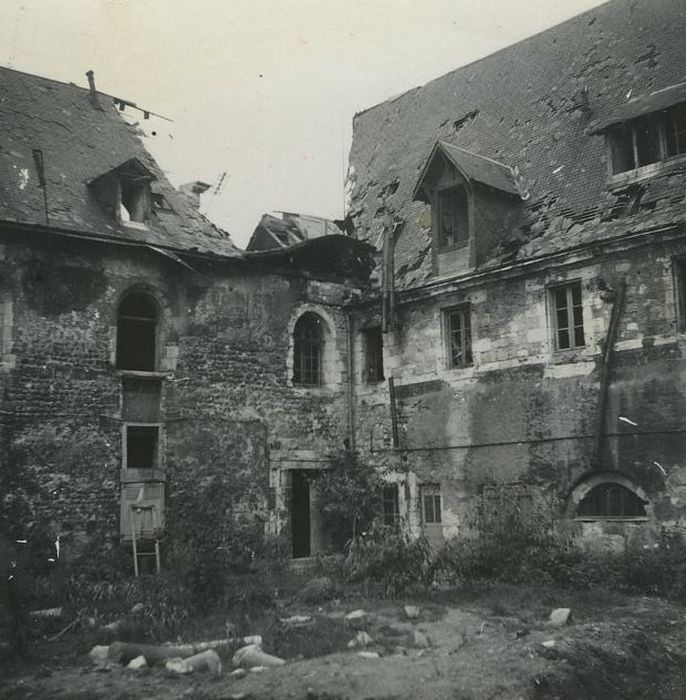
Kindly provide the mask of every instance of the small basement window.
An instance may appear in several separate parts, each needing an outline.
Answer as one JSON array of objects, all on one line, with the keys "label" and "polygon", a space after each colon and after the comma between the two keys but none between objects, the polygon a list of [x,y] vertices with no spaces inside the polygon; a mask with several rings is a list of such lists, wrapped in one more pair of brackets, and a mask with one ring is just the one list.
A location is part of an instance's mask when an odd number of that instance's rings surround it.
[{"label": "small basement window", "polygon": [[148,295],[143,293],[131,293],[124,297],[119,307],[117,318],[117,340],[116,365],[117,369],[155,372],[158,317],[158,307],[156,301]]},{"label": "small basement window", "polygon": [[132,469],[154,469],[158,468],[159,462],[159,426],[139,426],[127,425],[125,428],[125,468]]},{"label": "small basement window", "polygon": [[453,248],[467,244],[469,238],[468,221],[468,198],[465,188],[460,186],[437,191],[437,201],[436,205],[438,226],[438,250]]},{"label": "small basement window", "polygon": [[380,327],[374,327],[364,331],[365,353],[365,381],[368,383],[377,383],[384,380],[383,353],[383,335]]},{"label": "small basement window", "polygon": [[607,135],[610,150],[612,174],[618,174],[663,161],[686,153],[686,104],[681,104],[674,107],[628,121],[610,130]]},{"label": "small basement window", "polygon": [[555,339],[555,349],[562,350],[584,347],[585,343],[583,320],[582,293],[580,281],[569,284],[552,288],[551,294],[553,309],[553,320]]},{"label": "small basement window", "polygon": [[645,502],[629,489],[617,483],[603,483],[592,488],[580,502],[577,509],[576,517],[597,518],[623,518],[646,517]]},{"label": "small basement window", "polygon": [[447,347],[448,367],[457,368],[471,366],[473,362],[471,328],[470,308],[468,305],[444,310],[444,321]]}]

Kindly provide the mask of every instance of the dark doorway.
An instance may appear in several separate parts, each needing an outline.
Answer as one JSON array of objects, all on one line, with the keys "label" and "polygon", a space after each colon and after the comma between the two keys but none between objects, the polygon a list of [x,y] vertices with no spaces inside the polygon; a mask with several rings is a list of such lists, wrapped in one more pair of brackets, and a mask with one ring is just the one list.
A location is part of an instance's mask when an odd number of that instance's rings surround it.
[{"label": "dark doorway", "polygon": [[309,557],[311,553],[310,490],[310,486],[307,472],[303,470],[292,470],[291,475],[291,519],[292,553],[293,558]]}]

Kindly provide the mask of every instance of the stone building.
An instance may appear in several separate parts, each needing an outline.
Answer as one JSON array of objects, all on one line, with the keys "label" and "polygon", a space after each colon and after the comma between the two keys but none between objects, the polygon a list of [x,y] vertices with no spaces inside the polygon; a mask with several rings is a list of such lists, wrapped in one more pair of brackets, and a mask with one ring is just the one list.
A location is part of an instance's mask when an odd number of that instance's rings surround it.
[{"label": "stone building", "polygon": [[[358,368],[355,413],[358,447],[396,475],[398,508],[416,530],[438,540],[460,530],[472,498],[498,482],[516,498],[535,490],[560,498],[585,534],[613,546],[655,535],[660,525],[686,525],[686,364],[686,73],[686,9],[680,0],[615,0],[356,115],[349,174],[350,212],[358,238],[385,249],[381,275],[382,300],[369,300],[350,311],[366,342],[369,372]],[[393,377],[394,398],[380,378]],[[377,345],[383,348],[383,372],[377,364]],[[394,436],[388,407],[394,412],[397,429]]]},{"label": "stone building", "polygon": [[[92,76],[89,90],[6,69],[0,69],[0,367],[2,435],[0,470],[3,521],[21,538],[38,522],[61,539],[64,557],[89,541],[108,549],[129,544],[135,531],[138,551],[154,555],[154,542],[173,518],[191,523],[194,514],[187,509],[227,492],[225,512],[266,513],[272,529],[283,529],[294,556],[307,556],[323,537],[310,521],[308,472],[326,464],[332,451],[342,450],[349,432],[347,389],[349,332],[343,304],[358,287],[366,287],[370,268],[370,246],[342,234],[303,241],[290,249],[245,253],[198,212],[198,182],[176,191],[146,150],[137,127],[121,117],[121,107],[132,107],[96,90]],[[141,566],[154,567],[154,558],[140,559]]]},{"label": "stone building", "polygon": [[379,512],[387,524],[402,520],[437,544],[463,527],[470,502],[499,483],[512,498],[528,498],[533,490],[562,500],[564,515],[589,537],[617,546],[654,537],[661,525],[683,525],[686,518],[685,360],[686,338],[686,15],[681,0],[613,0],[605,5],[356,115],[349,175],[350,208],[338,234],[289,236],[242,251],[197,211],[201,181],[175,190],[146,150],[137,127],[122,118],[133,106],[96,90],[92,77],[89,90],[0,68],[0,487],[4,522],[27,528],[46,523],[68,553],[88,541],[106,549],[130,544],[134,531],[143,554],[152,554],[156,536],[197,515],[189,507],[225,499],[224,516],[261,513],[295,559],[327,549],[310,478],[347,446],[388,476]]}]

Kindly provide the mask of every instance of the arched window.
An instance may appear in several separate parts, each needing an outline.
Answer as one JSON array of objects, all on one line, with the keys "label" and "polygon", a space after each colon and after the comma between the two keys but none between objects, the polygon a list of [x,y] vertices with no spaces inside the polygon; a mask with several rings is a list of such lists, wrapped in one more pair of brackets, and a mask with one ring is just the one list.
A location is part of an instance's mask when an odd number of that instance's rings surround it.
[{"label": "arched window", "polygon": [[119,306],[117,320],[117,342],[116,365],[119,369],[143,371],[154,371],[156,367],[156,358],[157,332],[159,309],[154,299],[145,293],[136,292],[126,295]]},{"label": "arched window", "polygon": [[324,338],[323,320],[316,314],[309,312],[302,315],[296,323],[294,328],[293,383],[304,386],[322,386],[322,373]]},{"label": "arched window", "polygon": [[619,518],[646,517],[645,502],[629,489],[617,483],[608,482],[596,485],[585,495],[579,503],[576,513],[577,517],[604,518]]}]

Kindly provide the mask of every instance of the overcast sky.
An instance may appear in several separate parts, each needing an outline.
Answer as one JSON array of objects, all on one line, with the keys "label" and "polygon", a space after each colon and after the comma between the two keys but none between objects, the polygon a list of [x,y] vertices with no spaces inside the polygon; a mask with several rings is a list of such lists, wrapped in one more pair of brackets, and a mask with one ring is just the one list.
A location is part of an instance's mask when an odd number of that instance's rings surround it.
[{"label": "overcast sky", "polygon": [[344,207],[344,183],[353,114],[602,3],[594,0],[239,0],[0,0],[0,65],[86,86],[85,70],[94,69],[98,89],[129,100],[175,121],[144,124],[152,133],[146,142],[174,184],[199,179],[215,184],[224,170],[227,174],[223,189],[215,196],[205,195],[203,205],[211,219],[231,233],[236,243],[244,247],[261,214],[276,209],[340,218]]}]

